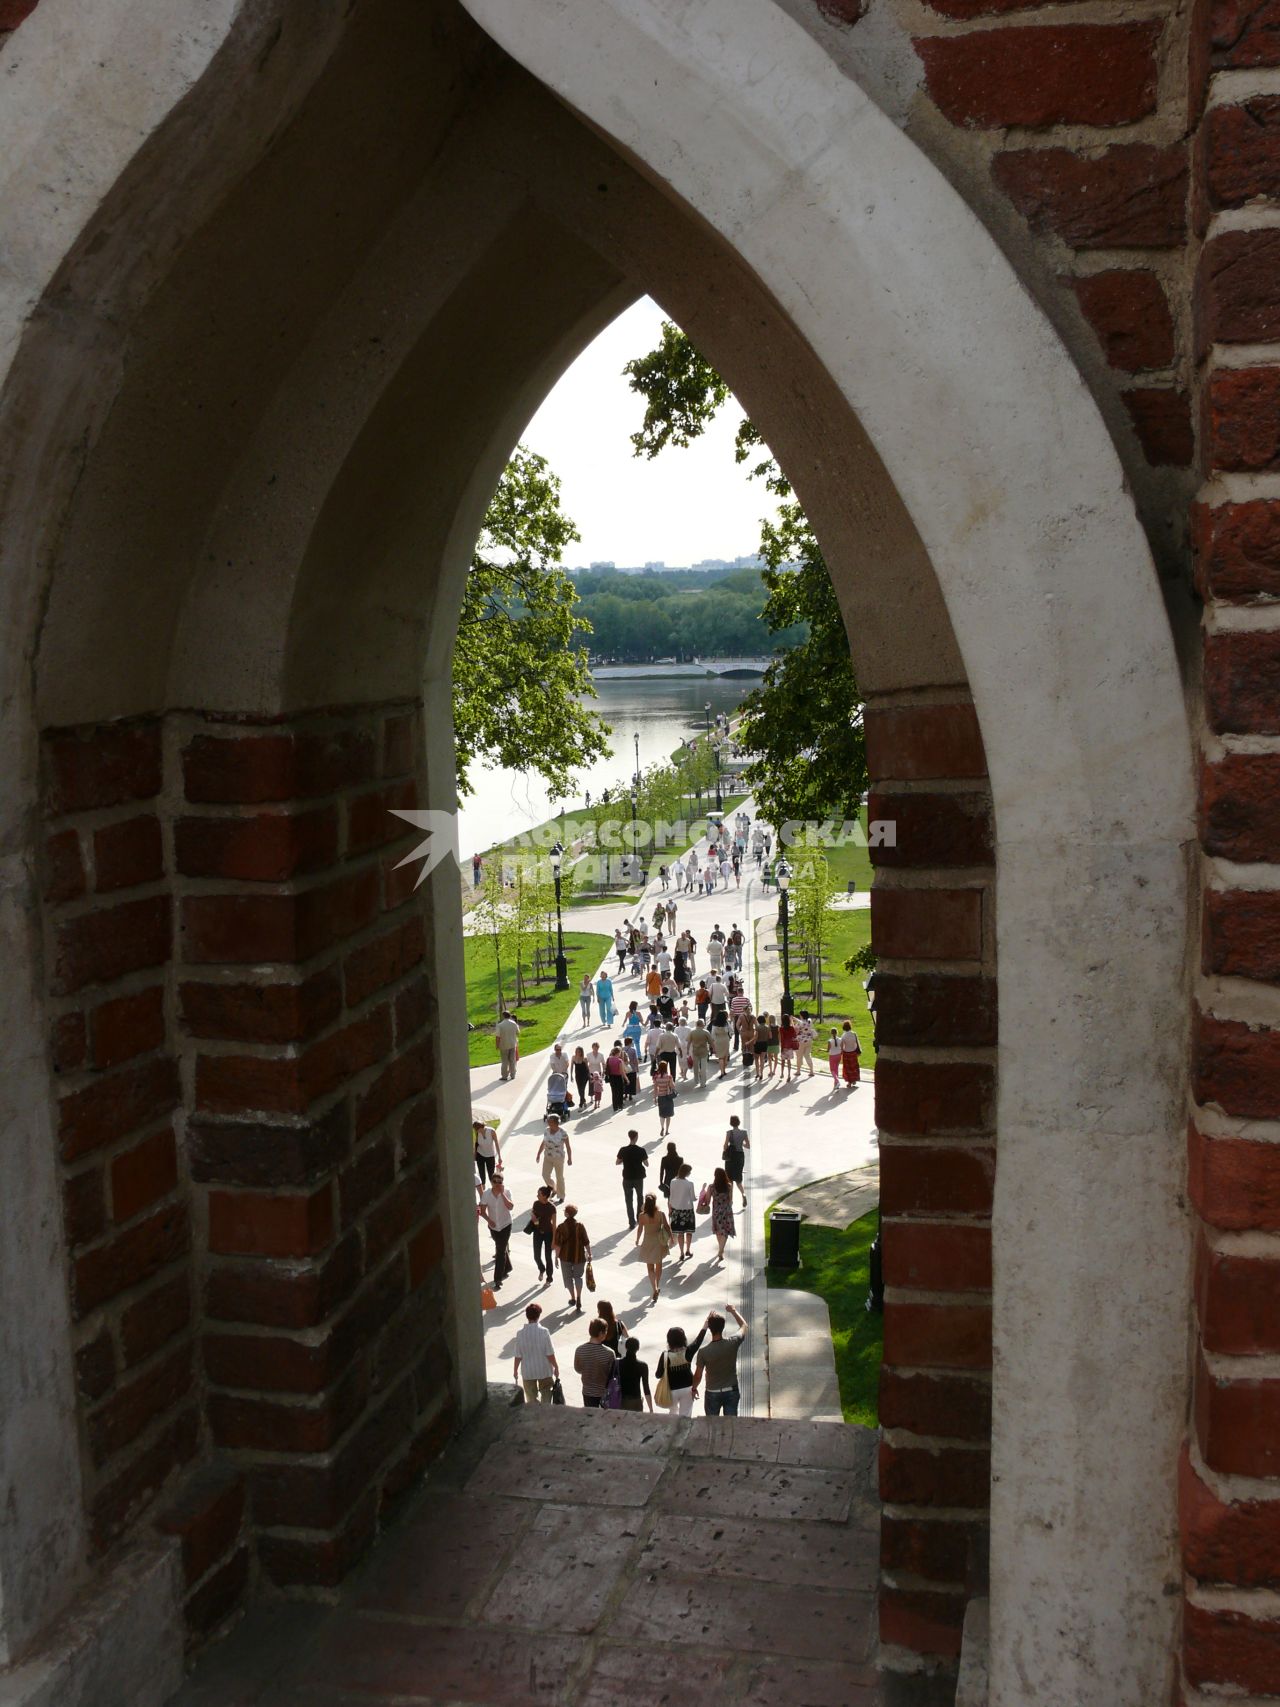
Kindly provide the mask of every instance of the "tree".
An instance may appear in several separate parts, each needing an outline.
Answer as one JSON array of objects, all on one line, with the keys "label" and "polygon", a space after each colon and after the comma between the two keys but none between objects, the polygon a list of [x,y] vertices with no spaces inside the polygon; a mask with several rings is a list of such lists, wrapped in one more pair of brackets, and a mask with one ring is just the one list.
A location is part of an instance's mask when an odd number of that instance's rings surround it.
[{"label": "tree", "polygon": [[811,844],[792,849],[793,870],[790,897],[794,936],[802,951],[808,973],[810,990],[816,1001],[817,1018],[824,1018],[823,961],[829,937],[829,920],[834,907],[835,891],[826,854],[822,846]]},{"label": "tree", "polygon": [[[762,617],[773,638],[801,633],[797,643],[774,657],[759,688],[744,700],[737,740],[750,759],[743,781],[754,791],[763,817],[777,824],[838,814],[852,820],[868,783],[861,701],[839,606],[817,540],[782,471],[750,420],[744,420],[738,431],[735,453],[740,463],[758,455],[752,472],[780,502],[776,519],[762,521],[761,553],[768,565],[761,573],[768,592]],[[632,388],[646,399],[645,423],[632,439],[637,455],[653,458],[669,444],[686,446],[701,434],[730,395],[726,384],[677,326],[664,321],[660,347],[624,367]]]},{"label": "tree", "polygon": [[488,508],[469,572],[453,662],[453,702],[459,794],[470,793],[469,768],[478,758],[540,773],[556,799],[569,795],[575,772],[609,751],[608,726],[580,702],[594,693],[585,653],[572,642],[591,626],[577,609],[577,592],[560,565],[566,547],[581,537],[561,507],[560,483],[543,458],[522,446],[515,450]]}]

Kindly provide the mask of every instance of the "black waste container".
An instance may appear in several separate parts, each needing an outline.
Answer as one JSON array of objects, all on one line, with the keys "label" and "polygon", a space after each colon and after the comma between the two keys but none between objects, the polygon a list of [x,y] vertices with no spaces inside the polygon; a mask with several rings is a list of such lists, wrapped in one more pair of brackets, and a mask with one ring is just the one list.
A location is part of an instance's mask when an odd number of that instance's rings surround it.
[{"label": "black waste container", "polygon": [[800,1212],[786,1208],[770,1211],[770,1266],[787,1269],[793,1269],[800,1266],[799,1241],[802,1217]]}]

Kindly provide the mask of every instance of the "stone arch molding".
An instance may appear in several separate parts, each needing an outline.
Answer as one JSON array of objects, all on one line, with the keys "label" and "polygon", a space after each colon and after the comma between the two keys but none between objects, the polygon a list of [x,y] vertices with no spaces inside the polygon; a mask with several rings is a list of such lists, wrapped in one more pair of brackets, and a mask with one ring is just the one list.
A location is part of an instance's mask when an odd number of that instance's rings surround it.
[{"label": "stone arch molding", "polygon": [[[771,0],[539,0],[464,0],[467,10],[509,53],[715,228],[794,323],[868,432],[931,557],[972,690],[989,759],[997,837],[1001,1026],[996,1197],[990,1698],[993,1707],[1039,1702],[1144,1703],[1164,1697],[1173,1671],[1176,1570],[1171,1488],[1185,1401],[1186,1233],[1178,1211],[1187,851],[1193,829],[1189,739],[1174,653],[1150,558],[1112,445],[1077,370],[979,221],[918,150]],[[1100,1209],[1123,1204],[1124,1236]]]}]

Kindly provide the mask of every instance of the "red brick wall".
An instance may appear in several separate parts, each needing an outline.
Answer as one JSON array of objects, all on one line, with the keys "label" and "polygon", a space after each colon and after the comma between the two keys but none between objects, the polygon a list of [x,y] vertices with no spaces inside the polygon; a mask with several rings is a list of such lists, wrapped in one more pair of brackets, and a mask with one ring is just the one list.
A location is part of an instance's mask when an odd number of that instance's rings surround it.
[{"label": "red brick wall", "polygon": [[[425,972],[426,924],[412,869],[394,870],[413,835],[388,809],[415,803],[420,733],[416,711],[399,706],[262,727],[182,717],[45,736],[50,1011],[90,1501],[99,1546],[127,1531],[164,1489],[164,1524],[184,1538],[193,1631],[213,1629],[233,1607],[251,1569],[240,1516],[246,1510],[257,1562],[283,1588],[335,1583],[371,1539],[387,1507],[448,1434],[453,1420],[434,1111],[433,997]],[[180,1470],[198,1468],[171,1500]]]},{"label": "red brick wall", "polygon": [[997,1034],[992,821],[983,747],[972,705],[949,703],[869,705],[866,712],[872,819],[895,821],[896,847],[873,847],[872,928],[878,958],[876,1116],[879,1131],[885,1299],[880,1488],[883,1501],[880,1627],[882,1641],[949,1665],[958,1657],[965,1601],[985,1579],[990,1466],[991,1266],[990,1220],[995,1164],[995,1047]]},{"label": "red brick wall", "polygon": [[1280,1042],[1275,993],[1280,974],[1280,640],[1271,601],[1280,585],[1280,509],[1274,477],[1280,454],[1280,99],[1252,88],[1255,70],[1280,64],[1280,33],[1265,6],[1217,3],[1209,7],[1200,62],[1208,104],[1196,138],[1192,207],[1199,252],[1194,304],[1203,488],[1192,518],[1197,588],[1204,602],[1201,816],[1203,896],[1188,1161],[1190,1200],[1200,1219],[1196,1254],[1194,1415],[1179,1480],[1185,1574],[1184,1671],[1188,1688],[1280,1697],[1280,1382]]}]

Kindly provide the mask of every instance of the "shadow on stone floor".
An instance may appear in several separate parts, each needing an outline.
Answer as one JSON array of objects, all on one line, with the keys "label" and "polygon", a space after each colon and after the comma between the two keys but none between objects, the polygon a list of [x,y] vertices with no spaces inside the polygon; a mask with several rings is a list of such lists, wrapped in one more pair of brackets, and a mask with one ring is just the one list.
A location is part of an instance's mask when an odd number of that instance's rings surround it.
[{"label": "shadow on stone floor", "polygon": [[508,1405],[503,1389],[457,1438],[332,1605],[279,1604],[258,1609],[202,1661],[171,1707],[348,1707],[378,1701],[436,1707],[454,1703],[560,1707],[719,1707],[951,1707],[951,1679],[883,1677],[874,1666],[879,1513],[874,1488],[876,1436],[866,1429],[796,1421],[692,1419]]}]

